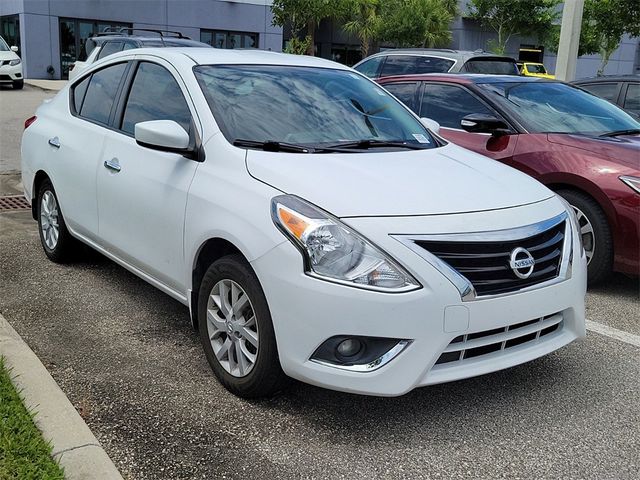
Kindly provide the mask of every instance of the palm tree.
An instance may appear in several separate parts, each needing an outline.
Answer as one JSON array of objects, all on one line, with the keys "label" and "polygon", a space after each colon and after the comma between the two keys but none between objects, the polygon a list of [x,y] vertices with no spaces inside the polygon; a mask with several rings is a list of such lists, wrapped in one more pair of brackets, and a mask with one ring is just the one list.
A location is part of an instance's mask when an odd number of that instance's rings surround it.
[{"label": "palm tree", "polygon": [[381,0],[354,0],[351,12],[349,12],[349,19],[342,27],[347,33],[356,35],[360,41],[362,57],[364,58],[368,56],[369,48],[372,41],[377,39],[379,35],[381,22],[380,17],[380,12]]}]

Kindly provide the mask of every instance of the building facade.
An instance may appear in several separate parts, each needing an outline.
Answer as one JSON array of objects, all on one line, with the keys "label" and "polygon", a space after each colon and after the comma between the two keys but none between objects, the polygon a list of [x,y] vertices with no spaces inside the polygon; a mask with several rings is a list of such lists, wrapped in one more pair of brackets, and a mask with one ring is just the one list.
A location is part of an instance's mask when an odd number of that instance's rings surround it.
[{"label": "building facade", "polygon": [[218,48],[257,48],[278,51],[282,49],[283,37],[281,28],[272,26],[271,0],[0,0],[0,33],[10,45],[17,45],[24,64],[24,74],[26,78],[45,78],[58,79],[66,77],[70,63],[85,58],[87,53],[84,48],[87,38],[107,28],[146,28],[178,31],[192,39],[202,41]]}]

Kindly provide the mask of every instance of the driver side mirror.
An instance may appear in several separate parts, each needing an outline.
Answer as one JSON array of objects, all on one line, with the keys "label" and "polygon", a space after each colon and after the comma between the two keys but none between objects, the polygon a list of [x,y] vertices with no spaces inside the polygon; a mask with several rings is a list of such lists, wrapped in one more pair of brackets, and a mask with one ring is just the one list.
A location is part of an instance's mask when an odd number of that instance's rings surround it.
[{"label": "driver side mirror", "polygon": [[11,46],[10,49],[12,52],[17,53],[19,50],[20,49],[16,46]]},{"label": "driver side mirror", "polygon": [[188,158],[199,161],[203,161],[202,148],[194,145],[190,136],[184,128],[176,122],[171,120],[155,120],[142,122],[135,124],[135,139],[138,145],[147,148],[160,151],[180,154]]},{"label": "driver side mirror", "polygon": [[491,114],[470,114],[463,118],[460,123],[462,128],[469,133],[488,133],[494,136],[508,135],[511,131],[508,125],[502,120]]},{"label": "driver side mirror", "polygon": [[432,119],[424,117],[423,116],[420,120],[423,125],[428,129],[433,132],[433,133],[438,134],[440,129],[440,124],[436,121]]}]

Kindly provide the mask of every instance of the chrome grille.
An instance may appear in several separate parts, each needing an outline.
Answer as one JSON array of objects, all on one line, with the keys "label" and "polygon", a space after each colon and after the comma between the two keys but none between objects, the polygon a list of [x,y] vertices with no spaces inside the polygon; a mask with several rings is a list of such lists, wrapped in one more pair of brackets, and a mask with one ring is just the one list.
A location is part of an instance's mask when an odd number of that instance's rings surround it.
[{"label": "chrome grille", "polygon": [[[565,220],[542,232],[525,238],[505,241],[481,241],[476,238],[472,241],[415,240],[415,244],[427,251],[449,265],[473,285],[477,296],[508,293],[555,278],[559,275],[565,236]],[[533,270],[529,278],[518,278],[510,266],[511,251],[519,247],[526,249],[536,261]]]},{"label": "chrome grille", "polygon": [[508,350],[519,345],[537,341],[541,338],[560,330],[562,326],[563,317],[561,312],[547,316],[495,329],[472,333],[459,336],[452,340],[436,362],[436,365],[449,364],[448,366],[458,365],[466,360]]}]

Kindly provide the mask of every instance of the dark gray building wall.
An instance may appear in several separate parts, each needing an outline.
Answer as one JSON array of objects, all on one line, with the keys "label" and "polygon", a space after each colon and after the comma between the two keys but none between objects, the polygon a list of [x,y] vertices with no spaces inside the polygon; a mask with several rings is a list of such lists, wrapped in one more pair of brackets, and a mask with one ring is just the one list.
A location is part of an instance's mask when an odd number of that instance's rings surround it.
[{"label": "dark gray building wall", "polygon": [[281,51],[282,45],[282,28],[271,26],[272,18],[269,0],[46,0],[0,0],[0,16],[18,14],[20,18],[21,42],[20,51],[24,64],[25,78],[50,78],[46,71],[49,65],[53,66],[55,73],[53,78],[60,78],[60,47],[59,18],[72,18],[130,23],[135,27],[177,30],[199,41],[201,28],[259,33],[259,48]]}]

